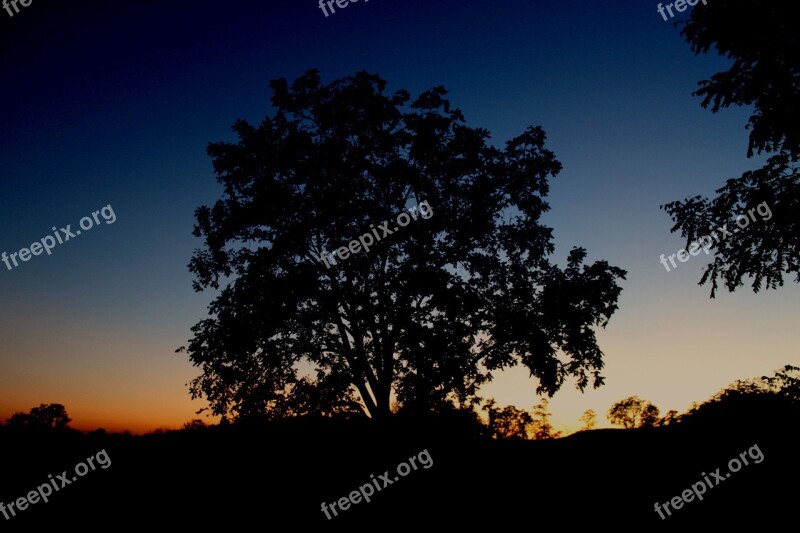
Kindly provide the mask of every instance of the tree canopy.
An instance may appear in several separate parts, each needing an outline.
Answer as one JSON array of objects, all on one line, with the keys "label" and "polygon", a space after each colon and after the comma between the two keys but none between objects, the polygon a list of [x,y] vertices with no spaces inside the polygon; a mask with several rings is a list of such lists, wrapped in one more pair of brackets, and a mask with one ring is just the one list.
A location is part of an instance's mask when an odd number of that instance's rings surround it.
[{"label": "tree canopy", "polygon": [[534,406],[530,412],[509,405],[501,409],[497,407],[495,400],[491,397],[481,409],[487,412],[487,420],[486,424],[490,437],[498,439],[522,439],[545,440],[561,437],[561,431],[556,431],[550,422],[551,414],[548,409],[548,398],[542,398],[540,402]]},{"label": "tree canopy", "polygon": [[638,396],[631,396],[613,404],[610,409],[607,415],[610,422],[614,424],[621,425],[626,429],[630,429],[644,427],[653,427],[659,425],[659,409],[649,401],[640,399]]},{"label": "tree canopy", "polygon": [[18,412],[11,416],[7,421],[9,427],[32,429],[67,429],[71,420],[67,414],[65,407],[61,404],[42,404],[38,407],[34,407],[27,413]]},{"label": "tree canopy", "polygon": [[[544,130],[531,126],[499,148],[489,144],[489,131],[467,126],[462,112],[451,105],[441,85],[412,98],[407,90],[386,94],[387,81],[365,71],[323,85],[317,70],[310,70],[290,84],[285,78],[271,81],[273,114],[256,125],[238,119],[232,127],[239,141],[210,143],[208,153],[225,195],[212,206],[198,207],[194,234],[204,240],[189,264],[197,290],[217,289],[208,317],[196,324],[186,352],[203,373],[190,384],[193,397],[206,397],[214,413],[228,416],[354,413],[359,408],[373,418],[389,415],[392,396],[402,409],[429,413],[445,406],[474,407],[479,386],[492,378],[491,372],[522,363],[538,381],[537,391],[551,395],[572,377],[579,389],[602,385],[603,354],[596,341],[594,327],[604,327],[616,309],[624,271],[601,260],[585,264],[586,250],[574,247],[562,267],[553,262],[552,229],[541,223],[551,179],[561,171],[561,164],[546,147]],[[372,232],[377,238],[379,226],[384,236],[369,247],[350,249],[346,261],[328,262],[325,254]],[[426,203],[432,216],[403,225],[398,214]]]},{"label": "tree canopy", "polygon": [[730,427],[745,427],[763,429],[771,427],[786,427],[790,431],[794,431],[800,411],[800,368],[787,364],[772,375],[736,381],[701,404],[696,404],[686,413],[680,416],[680,422],[709,428]]},{"label": "tree canopy", "polygon": [[[764,166],[728,180],[713,199],[696,196],[662,205],[674,221],[673,232],[680,231],[688,245],[725,226],[732,231],[724,239],[713,242],[714,258],[703,274],[700,284],[710,282],[712,299],[720,283],[732,292],[749,278],[756,293],[763,287],[774,289],[784,284],[784,274],[795,274],[795,282],[800,282],[800,174],[797,163],[800,155],[800,56],[793,4],[777,0],[717,0],[697,5],[684,25],[681,34],[695,54],[708,53],[711,49],[732,62],[730,68],[698,83],[700,87],[694,94],[703,98],[702,106],[715,112],[733,106],[752,106],[753,110],[746,126],[750,130],[747,157],[763,153],[769,156]],[[744,227],[736,227],[737,218],[759,205],[767,205],[773,216]]]},{"label": "tree canopy", "polygon": [[481,409],[487,412],[487,426],[489,435],[493,438],[500,439],[529,439],[530,427],[533,422],[532,415],[523,409],[519,409],[514,406],[509,405],[501,409],[496,406],[495,400],[491,397]]},{"label": "tree canopy", "polygon": [[596,424],[596,420],[597,416],[594,410],[588,408],[582,415],[579,420],[584,423],[581,429],[582,431],[591,430],[595,428]]}]

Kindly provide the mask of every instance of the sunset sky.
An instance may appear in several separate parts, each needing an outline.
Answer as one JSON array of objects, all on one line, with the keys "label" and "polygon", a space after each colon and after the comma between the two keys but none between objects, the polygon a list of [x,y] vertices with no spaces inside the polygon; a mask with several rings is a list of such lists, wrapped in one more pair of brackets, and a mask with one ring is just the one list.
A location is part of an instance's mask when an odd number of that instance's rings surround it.
[{"label": "sunset sky", "polygon": [[[203,0],[162,3],[79,1],[55,5],[38,0],[12,17],[0,11],[0,251],[12,254],[68,225],[110,204],[117,218],[113,224],[102,223],[10,270],[0,262],[0,420],[42,403],[64,403],[76,428],[142,431],[183,425],[206,403],[191,400],[186,385],[200,371],[174,350],[186,343],[214,294],[193,292],[187,264],[201,241],[191,235],[196,207],[214,202],[221,194],[205,149],[209,141],[236,140],[229,127],[237,117],[256,123],[270,112],[268,81],[319,67],[324,83],[366,69],[389,81],[389,90],[408,89],[413,94],[442,83],[470,126],[487,128],[498,146],[530,125],[541,125],[564,170],[551,184],[550,209],[543,220],[553,228],[559,263],[574,244],[587,248],[590,260],[603,259],[628,271],[617,314],[599,337],[606,361],[606,386],[580,395],[569,382],[550,403],[557,428],[575,430],[584,409],[594,409],[605,426],[605,413],[614,401],[635,394],[666,410],[683,411],[737,379],[766,375],[786,364],[799,365],[800,288],[788,278],[784,289],[755,294],[747,287],[709,299],[709,286],[697,286],[706,257],[701,254],[668,273],[658,260],[684,247],[660,204],[712,191],[760,162],[746,159],[748,109],[710,113],[691,94],[697,82],[726,67],[725,61],[713,56],[694,57],[673,27],[656,12],[657,2],[621,0],[547,2],[526,0],[480,1],[362,0],[325,17],[315,0],[210,2]],[[482,392],[500,403],[529,408],[536,403],[535,382],[520,368],[497,376]]]}]

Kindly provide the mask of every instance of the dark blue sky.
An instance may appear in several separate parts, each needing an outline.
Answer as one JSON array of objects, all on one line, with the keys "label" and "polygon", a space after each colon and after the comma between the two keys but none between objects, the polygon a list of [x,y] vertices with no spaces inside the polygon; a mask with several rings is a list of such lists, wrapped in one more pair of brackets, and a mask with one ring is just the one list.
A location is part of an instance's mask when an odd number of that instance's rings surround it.
[{"label": "dark blue sky", "polygon": [[[404,88],[415,94],[434,85],[444,84],[471,126],[486,127],[499,145],[531,124],[541,125],[565,170],[552,184],[551,211],[545,220],[555,228],[558,261],[572,245],[586,246],[592,259],[603,258],[629,271],[619,311],[600,338],[606,355],[608,387],[580,396],[566,387],[552,404],[558,423],[574,427],[583,408],[604,412],[612,401],[633,393],[649,398],[662,407],[682,410],[735,379],[758,375],[798,360],[796,337],[791,334],[799,311],[796,285],[770,294],[735,293],[709,301],[707,288],[696,287],[704,260],[699,257],[668,274],[657,259],[683,247],[659,204],[709,192],[758,163],[746,160],[746,108],[710,114],[691,93],[697,82],[726,66],[718,57],[695,57],[650,1],[438,1],[362,0],[326,18],[314,1],[153,2],[35,1],[12,18],[0,10],[0,117],[0,251],[15,252],[59,228],[110,204],[118,217],[10,271],[0,266],[0,418],[48,400],[65,404],[77,424],[145,429],[189,420],[200,404],[190,402],[184,384],[198,372],[173,349],[185,343],[211,295],[193,293],[186,264],[200,241],[191,235],[194,208],[220,196],[205,149],[209,141],[234,140],[229,127],[237,117],[257,122],[269,111],[268,80],[295,77],[315,66],[326,82],[362,70],[380,73],[392,90]],[[534,404],[533,384],[521,373],[509,372],[486,390],[501,403]]]}]

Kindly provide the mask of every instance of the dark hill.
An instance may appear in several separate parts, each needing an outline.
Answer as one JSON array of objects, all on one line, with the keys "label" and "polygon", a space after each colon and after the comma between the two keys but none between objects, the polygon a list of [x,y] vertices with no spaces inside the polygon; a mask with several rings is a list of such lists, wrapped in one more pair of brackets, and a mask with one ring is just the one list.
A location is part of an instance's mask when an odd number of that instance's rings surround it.
[{"label": "dark hill", "polygon": [[[616,525],[625,530],[677,530],[697,524],[719,527],[796,525],[798,462],[797,410],[793,419],[765,420],[749,424],[711,424],[715,413],[706,414],[705,423],[636,430],[597,430],[550,441],[489,441],[460,424],[403,420],[382,426],[356,421],[306,420],[176,431],[139,437],[61,432],[34,434],[0,431],[0,450],[4,459],[0,498],[6,505],[66,470],[73,477],[75,464],[104,449],[112,463],[107,469],[96,468],[51,496],[48,503],[39,502],[7,520],[0,514],[5,531],[39,531],[42,524],[63,527],[72,524],[89,531],[108,531],[120,526],[206,531],[258,526],[266,530],[298,526],[341,529],[347,526],[367,527],[463,528],[470,532],[482,527],[538,529],[574,526]],[[728,472],[728,460],[746,454],[750,463],[706,492],[702,501],[695,499],[662,520],[653,508],[656,501],[665,503],[719,468],[723,476]],[[323,501],[329,505],[388,471],[391,484],[328,520],[320,507]],[[413,456],[418,468],[400,478],[395,467]],[[747,453],[756,445],[763,459],[758,465]],[[425,450],[433,465],[425,469],[419,454]]]}]

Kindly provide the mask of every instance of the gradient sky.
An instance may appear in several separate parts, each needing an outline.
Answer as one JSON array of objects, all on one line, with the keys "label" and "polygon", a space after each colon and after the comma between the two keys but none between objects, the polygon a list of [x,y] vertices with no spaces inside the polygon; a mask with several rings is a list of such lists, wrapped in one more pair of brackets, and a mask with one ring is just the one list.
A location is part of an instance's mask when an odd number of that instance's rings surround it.
[{"label": "gradient sky", "polygon": [[[606,426],[604,414],[612,402],[635,393],[662,408],[683,411],[735,380],[767,374],[787,363],[800,365],[796,324],[800,315],[800,287],[790,281],[781,291],[723,293],[711,301],[708,287],[697,286],[704,261],[699,256],[667,273],[658,258],[683,247],[660,204],[698,194],[709,195],[727,179],[759,164],[746,158],[748,109],[709,113],[691,93],[698,82],[727,65],[715,56],[694,57],[675,29],[656,12],[656,2],[619,0],[545,2],[528,0],[474,1],[362,0],[326,18],[313,0],[287,2],[237,1],[106,2],[77,0],[64,4],[37,0],[12,18],[0,10],[0,252],[14,253],[60,228],[111,204],[118,221],[98,226],[10,271],[0,262],[0,419],[42,403],[64,403],[76,428],[143,431],[183,425],[205,403],[190,400],[186,385],[200,371],[174,349],[185,344],[213,295],[193,292],[187,262],[201,241],[191,235],[194,209],[221,196],[205,148],[209,141],[236,140],[229,127],[237,117],[257,122],[270,112],[268,81],[280,77],[293,79],[311,67],[319,68],[325,82],[363,70],[380,73],[392,90],[406,88],[413,94],[442,83],[471,126],[488,128],[498,146],[531,124],[541,125],[565,170],[552,182],[551,209],[544,221],[553,227],[559,263],[574,244],[587,247],[590,259],[602,259],[628,270],[618,312],[599,337],[605,355],[607,385],[580,395],[568,383],[550,403],[558,428],[577,429],[582,411],[592,407]],[[528,408],[537,402],[534,381],[520,368],[498,376],[483,392],[499,402]]]}]

